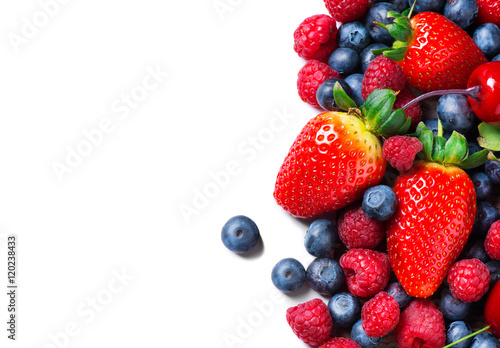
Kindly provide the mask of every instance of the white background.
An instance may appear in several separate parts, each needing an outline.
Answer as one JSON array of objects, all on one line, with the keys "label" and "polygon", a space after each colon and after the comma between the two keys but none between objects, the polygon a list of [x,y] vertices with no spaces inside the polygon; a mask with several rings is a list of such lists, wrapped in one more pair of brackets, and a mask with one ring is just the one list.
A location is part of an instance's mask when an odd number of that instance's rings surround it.
[{"label": "white background", "polygon": [[[305,347],[292,333],[284,317],[287,308],[318,296],[307,289],[294,296],[280,295],[271,284],[270,273],[275,263],[285,257],[295,257],[307,265],[313,258],[304,251],[303,238],[307,226],[291,218],[276,205],[272,196],[277,169],[302,126],[318,112],[299,100],[296,89],[296,74],[304,63],[293,51],[293,31],[304,18],[317,13],[327,13],[322,0],[208,0],[202,1],[118,0],[2,1],[0,8],[1,41],[0,88],[0,347],[8,347],[272,347]],[[220,241],[220,230],[227,219],[240,213],[253,218],[260,228],[264,247],[247,257],[231,254]],[[16,343],[7,339],[7,303],[6,238],[10,233],[18,236],[18,330]],[[233,173],[215,188],[213,176],[236,164]],[[128,95],[142,100],[127,108],[121,99]],[[102,135],[89,147],[84,131]],[[193,215],[183,217],[179,208],[191,207]],[[203,201],[196,193],[208,189],[211,196]],[[87,153],[79,159],[69,155],[78,149]],[[158,71],[157,83],[149,77],[151,69]],[[95,133],[105,121],[108,133]],[[58,176],[53,166],[68,169]],[[285,116],[286,122],[278,123],[277,115]],[[42,3],[59,4],[44,9]],[[150,90],[144,93],[144,80]]]}]

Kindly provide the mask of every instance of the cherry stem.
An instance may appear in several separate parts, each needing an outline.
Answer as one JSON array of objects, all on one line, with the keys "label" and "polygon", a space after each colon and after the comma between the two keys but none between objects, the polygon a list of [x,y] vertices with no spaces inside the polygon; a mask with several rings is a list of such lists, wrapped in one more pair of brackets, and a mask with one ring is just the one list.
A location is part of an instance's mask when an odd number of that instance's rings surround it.
[{"label": "cherry stem", "polygon": [[454,346],[454,345],[463,341],[476,335],[489,329],[490,327],[489,325],[484,328],[466,336],[445,346],[442,348],[448,348]]},{"label": "cherry stem", "polygon": [[459,94],[469,96],[475,99],[477,99],[480,87],[478,86],[474,86],[466,89],[458,89],[440,90],[432,91],[421,95],[407,103],[402,108],[403,111],[407,109],[417,103],[428,98],[436,96],[440,96],[450,94]]}]

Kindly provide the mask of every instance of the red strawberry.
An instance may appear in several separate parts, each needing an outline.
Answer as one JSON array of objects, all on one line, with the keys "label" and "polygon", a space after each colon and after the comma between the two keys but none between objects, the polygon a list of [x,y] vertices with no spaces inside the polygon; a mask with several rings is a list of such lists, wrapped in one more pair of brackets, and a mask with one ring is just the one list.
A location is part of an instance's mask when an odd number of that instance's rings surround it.
[{"label": "red strawberry", "polygon": [[493,23],[500,27],[500,2],[497,0],[477,0],[478,8],[478,16],[477,18],[480,23]]}]

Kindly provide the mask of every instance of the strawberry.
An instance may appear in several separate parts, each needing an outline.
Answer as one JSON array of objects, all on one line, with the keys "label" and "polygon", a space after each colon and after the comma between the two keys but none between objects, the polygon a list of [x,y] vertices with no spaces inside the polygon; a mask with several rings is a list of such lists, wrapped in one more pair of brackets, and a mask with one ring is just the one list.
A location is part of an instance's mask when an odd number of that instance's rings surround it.
[{"label": "strawberry", "polygon": [[376,55],[382,53],[386,56],[399,62],[407,78],[407,83],[411,86],[425,92],[436,90],[447,89],[465,88],[467,84],[467,79],[475,68],[488,61],[484,55],[469,35],[457,25],[445,17],[435,12],[422,12],[410,19],[396,12],[390,11],[387,16],[394,18],[394,23],[386,25],[378,24],[383,28],[387,29],[396,40],[392,48],[386,48],[375,51]]},{"label": "strawberry", "polygon": [[385,172],[386,162],[382,155],[382,145],[378,135],[389,136],[393,134],[404,134],[409,128],[411,121],[401,109],[392,111],[396,92],[386,89],[373,91],[358,110],[355,104],[345,93],[337,82],[334,89],[335,100],[338,106],[350,112],[327,112],[319,114],[308,122],[302,130],[291,147],[277,175],[274,194],[277,203],[293,216],[307,218],[339,209],[361,198],[366,189],[379,183]]},{"label": "strawberry", "polygon": [[468,157],[467,141],[461,134],[454,132],[447,142],[442,136],[435,136],[420,122],[416,134],[423,145],[423,149],[419,154],[419,159],[408,172],[401,173],[394,186],[398,207],[395,213],[388,222],[387,233],[388,254],[393,269],[399,281],[410,296],[425,298],[432,295],[447,275],[448,270],[455,261],[462,250],[471,232],[476,212],[476,199],[474,185],[469,177],[462,168],[471,168],[485,163],[488,150],[484,150]]}]

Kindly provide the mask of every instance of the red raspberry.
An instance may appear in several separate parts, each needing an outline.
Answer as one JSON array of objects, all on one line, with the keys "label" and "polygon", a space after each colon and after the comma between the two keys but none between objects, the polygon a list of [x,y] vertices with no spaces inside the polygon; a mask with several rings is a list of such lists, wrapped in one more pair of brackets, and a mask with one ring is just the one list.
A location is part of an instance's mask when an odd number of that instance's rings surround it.
[{"label": "red raspberry", "polygon": [[408,136],[392,136],[384,142],[382,152],[383,156],[390,164],[394,168],[401,172],[409,171],[412,166],[417,153],[422,150],[423,146],[421,142],[417,138]]},{"label": "red raspberry", "polygon": [[361,204],[356,204],[347,208],[340,216],[338,222],[338,231],[339,237],[348,249],[357,248],[373,249],[385,238],[385,232],[383,223],[369,218],[365,215],[361,207]]},{"label": "red raspberry", "polygon": [[410,348],[416,346],[430,348],[439,348],[444,346],[446,341],[445,324],[444,319],[441,313],[430,299],[414,299],[400,315],[400,319],[393,332],[397,343],[400,348]]},{"label": "red raspberry", "polygon": [[319,346],[325,342],[330,336],[333,324],[328,307],[321,299],[314,299],[304,303],[288,309],[286,313],[286,319],[295,334],[305,343],[315,347]]},{"label": "red raspberry", "polygon": [[[409,87],[406,84],[403,90],[402,88],[396,98],[393,109],[397,109],[401,108],[412,100],[416,97]],[[409,108],[404,111],[406,116],[411,118],[411,125],[410,129],[415,129],[420,121],[422,120],[422,111],[418,102]]]},{"label": "red raspberry", "polygon": [[382,337],[386,335],[391,331],[392,331],[399,321],[400,311],[398,302],[390,295],[383,291],[381,291],[363,305],[361,315],[363,329],[368,336],[375,337]]},{"label": "red raspberry", "polygon": [[371,92],[377,89],[390,89],[397,92],[403,89],[406,84],[406,77],[400,65],[394,61],[382,55],[380,55],[371,61],[366,70],[362,83],[362,89],[361,91],[363,99],[366,99]]},{"label": "red raspberry", "polygon": [[340,258],[340,264],[343,269],[345,275],[348,288],[350,292],[357,296],[364,297],[370,297],[383,290],[386,286],[388,282],[391,270],[390,262],[387,254],[367,249],[351,249]]},{"label": "red raspberry", "polygon": [[337,43],[336,39],[337,31],[336,21],[332,17],[322,14],[318,14],[305,19],[294,32],[294,49],[298,54],[301,57],[308,60],[313,59],[325,62],[334,49],[337,48]]},{"label": "red raspberry", "polygon": [[481,299],[488,290],[490,281],[490,275],[489,270],[484,263],[477,259],[465,259],[457,262],[450,268],[447,279],[451,293],[454,297],[464,302],[475,302]]},{"label": "red raspberry", "polygon": [[303,101],[315,106],[319,106],[316,99],[316,92],[320,84],[326,80],[332,78],[341,78],[341,76],[327,65],[316,60],[310,60],[301,69],[298,74],[297,88],[298,88],[299,95]]},{"label": "red raspberry", "polygon": [[491,258],[496,260],[500,260],[500,220],[496,220],[490,227],[485,240],[485,248],[486,252]]},{"label": "red raspberry", "polygon": [[361,348],[361,346],[353,340],[348,338],[340,337],[335,337],[330,339],[318,348]]},{"label": "red raspberry", "polygon": [[325,5],[329,12],[336,21],[343,23],[351,21],[358,19],[364,15],[367,9],[368,5],[368,0],[324,0]]}]

